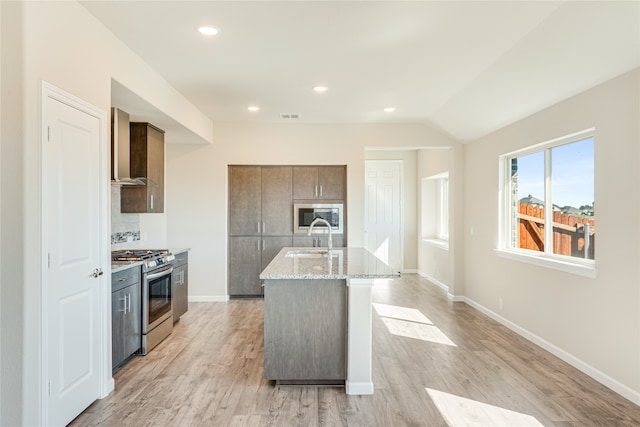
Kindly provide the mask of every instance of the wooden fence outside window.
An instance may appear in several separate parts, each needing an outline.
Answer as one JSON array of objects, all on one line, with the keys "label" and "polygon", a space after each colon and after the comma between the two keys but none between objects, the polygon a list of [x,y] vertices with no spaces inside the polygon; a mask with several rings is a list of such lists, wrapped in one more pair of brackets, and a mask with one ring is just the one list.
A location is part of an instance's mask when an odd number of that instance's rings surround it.
[{"label": "wooden fence outside window", "polygon": [[[563,255],[590,259],[594,259],[595,249],[595,222],[593,217],[567,214],[559,211],[553,211],[553,253]],[[544,251],[544,208],[520,202],[518,215],[519,247],[525,249]],[[585,230],[588,237],[585,241]],[[587,248],[585,255],[585,243]]]}]

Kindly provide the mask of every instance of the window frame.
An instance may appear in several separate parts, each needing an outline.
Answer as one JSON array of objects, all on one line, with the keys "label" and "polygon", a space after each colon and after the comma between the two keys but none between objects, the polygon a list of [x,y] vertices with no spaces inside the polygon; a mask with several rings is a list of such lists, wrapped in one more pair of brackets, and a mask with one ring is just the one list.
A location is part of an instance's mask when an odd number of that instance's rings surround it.
[{"label": "window frame", "polygon": [[448,173],[444,176],[436,178],[437,196],[437,201],[436,214],[437,218],[436,223],[436,236],[438,240],[447,241],[449,240],[449,182]]},{"label": "window frame", "polygon": [[557,254],[553,254],[553,245],[546,245],[543,252],[520,248],[512,245],[512,230],[514,230],[514,218],[512,210],[512,204],[511,159],[539,152],[544,153],[544,176],[545,242],[553,242],[553,227],[546,226],[553,223],[553,200],[551,190],[553,180],[552,171],[551,149],[593,137],[595,147],[595,128],[590,128],[504,154],[499,157],[499,233],[497,254],[502,257],[558,270],[592,278],[597,277],[596,259],[587,259]]}]

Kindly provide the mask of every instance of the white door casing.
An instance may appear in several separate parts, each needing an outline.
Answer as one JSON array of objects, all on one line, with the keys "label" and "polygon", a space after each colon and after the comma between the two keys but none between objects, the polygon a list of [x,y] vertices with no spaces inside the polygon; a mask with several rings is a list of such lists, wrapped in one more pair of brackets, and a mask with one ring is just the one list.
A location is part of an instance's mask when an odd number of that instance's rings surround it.
[{"label": "white door casing", "polygon": [[397,271],[401,271],[403,263],[402,231],[401,187],[402,161],[398,160],[365,160],[365,248]]},{"label": "white door casing", "polygon": [[106,232],[105,176],[103,164],[108,161],[104,155],[106,114],[43,82],[42,113],[43,126],[42,145],[43,167],[42,220],[42,263],[43,267],[42,288],[43,313],[42,336],[43,398],[42,419],[46,425],[66,425],[94,401],[108,393],[110,374],[107,347],[110,337],[105,335],[107,319],[105,299],[110,289],[110,269],[105,262]]}]

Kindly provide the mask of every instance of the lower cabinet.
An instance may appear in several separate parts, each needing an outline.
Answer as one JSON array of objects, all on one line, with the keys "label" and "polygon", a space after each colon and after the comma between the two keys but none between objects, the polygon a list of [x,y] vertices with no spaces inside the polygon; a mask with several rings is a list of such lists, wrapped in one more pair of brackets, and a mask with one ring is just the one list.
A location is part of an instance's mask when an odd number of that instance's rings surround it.
[{"label": "lower cabinet", "polygon": [[173,261],[174,269],[172,273],[172,293],[173,315],[173,323],[177,322],[188,310],[188,252],[183,252],[175,255],[175,260]]},{"label": "lower cabinet", "polygon": [[140,267],[135,267],[112,274],[112,367],[115,371],[120,365],[141,348],[142,333],[141,296],[141,272]]},{"label": "lower cabinet", "polygon": [[282,248],[292,246],[292,236],[233,236],[229,238],[229,295],[232,297],[259,297],[263,295],[263,291],[259,274],[273,259]]},{"label": "lower cabinet", "polygon": [[[328,247],[328,235],[322,234],[324,235],[304,236],[294,236],[293,241],[293,247]],[[343,235],[332,235],[332,246],[335,248],[342,247],[346,246],[344,244],[345,240]]]}]

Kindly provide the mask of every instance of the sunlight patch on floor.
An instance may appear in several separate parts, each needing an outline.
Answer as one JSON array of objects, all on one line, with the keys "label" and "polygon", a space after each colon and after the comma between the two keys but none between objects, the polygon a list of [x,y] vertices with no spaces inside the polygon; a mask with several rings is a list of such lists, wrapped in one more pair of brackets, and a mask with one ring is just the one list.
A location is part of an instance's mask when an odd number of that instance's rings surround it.
[{"label": "sunlight patch on floor", "polygon": [[372,303],[374,308],[385,324],[390,333],[394,335],[442,344],[452,346],[457,346],[452,341],[421,312],[416,309],[405,307],[376,303]]},{"label": "sunlight patch on floor", "polygon": [[372,303],[376,311],[381,317],[392,318],[402,320],[427,324],[433,324],[423,313],[416,309],[391,305],[376,303]]},{"label": "sunlight patch on floor", "polygon": [[469,399],[433,389],[426,388],[426,390],[440,412],[449,426],[499,426],[540,427],[544,425],[534,417],[529,415]]}]

